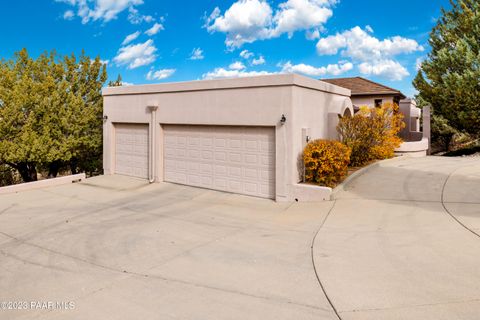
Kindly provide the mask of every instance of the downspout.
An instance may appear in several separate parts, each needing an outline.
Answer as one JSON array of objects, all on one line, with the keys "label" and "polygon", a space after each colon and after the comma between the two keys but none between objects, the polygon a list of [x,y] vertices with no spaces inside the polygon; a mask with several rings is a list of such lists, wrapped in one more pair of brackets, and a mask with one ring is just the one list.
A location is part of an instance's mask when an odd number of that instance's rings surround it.
[{"label": "downspout", "polygon": [[147,107],[150,110],[151,114],[151,118],[149,134],[149,162],[148,166],[149,170],[149,183],[151,183],[155,182],[156,152],[156,112],[159,106],[153,105]]}]

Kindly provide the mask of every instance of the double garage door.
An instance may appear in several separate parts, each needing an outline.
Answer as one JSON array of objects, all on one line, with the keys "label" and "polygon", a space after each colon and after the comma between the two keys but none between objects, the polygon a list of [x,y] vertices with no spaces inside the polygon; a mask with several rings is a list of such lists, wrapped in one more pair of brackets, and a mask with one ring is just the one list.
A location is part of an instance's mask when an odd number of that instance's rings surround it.
[{"label": "double garage door", "polygon": [[[164,125],[164,181],[224,191],[267,198],[275,198],[275,131],[273,127],[202,126],[172,125]],[[141,125],[126,124],[116,126],[116,173],[146,178],[148,174],[148,125]]]}]

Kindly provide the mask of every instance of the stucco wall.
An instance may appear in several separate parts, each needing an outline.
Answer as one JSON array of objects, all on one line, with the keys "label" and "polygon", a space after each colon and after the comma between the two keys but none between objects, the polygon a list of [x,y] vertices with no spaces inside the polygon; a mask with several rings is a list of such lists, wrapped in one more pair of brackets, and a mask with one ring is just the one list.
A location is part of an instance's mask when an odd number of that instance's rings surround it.
[{"label": "stucco wall", "polygon": [[[328,106],[349,97],[350,91],[315,80],[295,75],[282,75],[280,76],[261,77],[216,81],[201,81],[185,83],[115,88],[109,88],[104,91],[104,113],[108,118],[104,123],[104,174],[114,174],[115,143],[114,123],[151,123],[151,114],[147,106],[157,104],[156,119],[156,160],[154,164],[157,181],[163,181],[163,137],[162,124],[217,125],[256,126],[266,126],[275,127],[276,151],[276,200],[293,200],[292,186],[299,181],[297,159],[303,148],[302,128],[310,128],[311,138],[327,138],[327,120]],[[283,113],[287,119],[285,124],[279,123]]]},{"label": "stucco wall", "polygon": [[374,107],[375,105],[374,101],[377,99],[382,99],[382,103],[389,102],[393,103],[393,96],[369,96],[367,97],[352,97],[351,99],[353,104],[358,107],[365,106]]}]

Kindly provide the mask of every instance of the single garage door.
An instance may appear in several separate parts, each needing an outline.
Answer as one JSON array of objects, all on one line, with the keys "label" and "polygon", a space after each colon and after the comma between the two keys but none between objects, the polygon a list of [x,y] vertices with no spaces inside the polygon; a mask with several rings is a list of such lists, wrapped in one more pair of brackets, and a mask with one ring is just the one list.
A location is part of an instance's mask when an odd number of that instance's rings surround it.
[{"label": "single garage door", "polygon": [[142,124],[115,124],[115,173],[142,178],[148,178],[148,125]]},{"label": "single garage door", "polygon": [[223,126],[198,126],[164,125],[164,165],[165,181],[200,187],[267,198],[275,198],[275,131],[273,127],[245,127]]}]

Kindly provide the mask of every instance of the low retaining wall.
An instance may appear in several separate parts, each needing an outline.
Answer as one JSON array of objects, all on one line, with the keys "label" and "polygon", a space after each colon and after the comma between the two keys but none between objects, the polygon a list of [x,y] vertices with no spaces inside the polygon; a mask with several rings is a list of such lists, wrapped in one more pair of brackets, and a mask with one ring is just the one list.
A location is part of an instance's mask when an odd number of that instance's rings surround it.
[{"label": "low retaining wall", "polygon": [[331,200],[330,199],[332,192],[332,188],[301,183],[293,185],[293,194],[296,201],[305,202],[318,202],[327,200]]},{"label": "low retaining wall", "polygon": [[428,138],[423,138],[421,141],[405,142],[402,143],[399,148],[395,149],[395,155],[399,156],[422,157],[427,155],[427,151],[429,147],[429,143]]},{"label": "low retaining wall", "polygon": [[78,182],[86,179],[85,173],[80,173],[82,174],[78,174],[49,179],[19,184],[10,186],[0,187],[0,195],[14,193],[36,189],[49,187],[56,186],[73,183],[74,182]]}]

